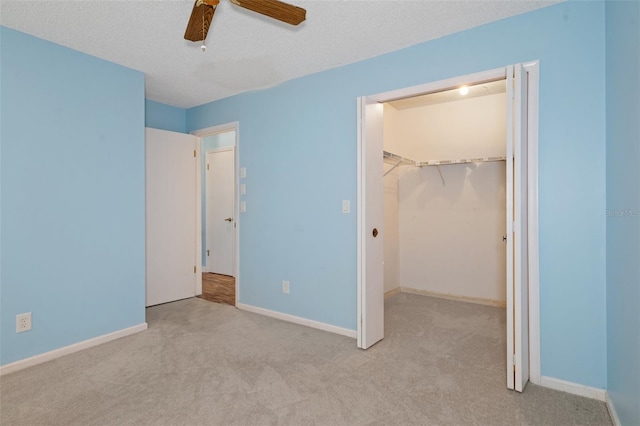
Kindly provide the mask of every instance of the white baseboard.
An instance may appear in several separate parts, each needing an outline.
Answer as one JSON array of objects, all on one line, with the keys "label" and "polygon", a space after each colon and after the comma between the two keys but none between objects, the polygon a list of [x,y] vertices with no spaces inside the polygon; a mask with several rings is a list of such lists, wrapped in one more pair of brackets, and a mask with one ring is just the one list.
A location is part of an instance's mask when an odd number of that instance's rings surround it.
[{"label": "white baseboard", "polygon": [[240,309],[266,316],[305,326],[341,335],[352,338],[356,338],[356,331],[332,325],[325,323],[303,318],[270,310],[246,304],[239,303],[235,306]]},{"label": "white baseboard", "polygon": [[399,287],[396,288],[385,292],[384,297],[385,300],[398,294],[401,292],[401,288]]},{"label": "white baseboard", "polygon": [[24,369],[36,365],[73,353],[86,349],[133,334],[146,330],[148,326],[146,322],[141,324],[93,338],[31,357],[0,366],[0,376]]},{"label": "white baseboard", "polygon": [[555,378],[544,376],[542,376],[540,382],[541,386],[589,398],[598,400],[604,402],[606,397],[606,390],[587,386],[570,382]]},{"label": "white baseboard", "polygon": [[445,299],[464,302],[491,306],[502,307],[506,307],[506,302],[496,300],[472,297],[463,296],[445,293],[433,292],[434,291],[423,290],[406,287],[400,287],[400,292],[404,293],[420,295]]},{"label": "white baseboard", "polygon": [[614,426],[622,426],[619,418],[617,414],[617,412],[608,392],[605,392],[605,400],[606,406],[612,420]]}]

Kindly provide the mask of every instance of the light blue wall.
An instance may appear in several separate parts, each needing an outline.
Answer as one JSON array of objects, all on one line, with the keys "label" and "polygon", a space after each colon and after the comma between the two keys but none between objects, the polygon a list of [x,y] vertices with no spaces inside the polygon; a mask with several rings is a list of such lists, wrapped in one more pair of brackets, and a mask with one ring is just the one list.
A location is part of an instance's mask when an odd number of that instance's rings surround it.
[{"label": "light blue wall", "polygon": [[202,266],[206,267],[206,252],[207,248],[206,243],[207,242],[206,237],[206,152],[212,150],[220,148],[233,147],[236,141],[236,131],[230,131],[222,133],[207,136],[202,138],[201,143],[201,184],[202,192],[201,190],[202,224],[201,234],[202,238]]},{"label": "light blue wall", "polygon": [[[1,134],[1,266],[0,363],[5,364],[145,322],[144,145],[144,74],[5,28],[1,26],[1,96],[0,100]],[[20,334],[15,334],[15,315],[23,312],[33,312],[33,330]]]},{"label": "light blue wall", "polygon": [[606,1],[606,8],[607,136],[607,333],[608,344],[607,361],[608,390],[622,425],[640,425],[640,98],[640,1]]},{"label": "light blue wall", "polygon": [[177,132],[186,133],[186,110],[181,108],[146,99],[145,102],[145,126],[153,128]]},{"label": "light blue wall", "polygon": [[[606,386],[605,235],[605,70],[604,4],[600,2],[567,2],[350,65],[294,80],[264,91],[243,94],[187,110],[187,131],[237,121],[241,122],[239,164],[247,168],[247,213],[240,216],[240,302],[348,328],[356,329],[356,212],[341,214],[341,200],[348,199],[356,205],[356,97],[368,95],[535,59],[541,60],[539,173],[541,346],[542,375],[600,388]],[[281,293],[281,280],[291,281],[291,295]]]}]

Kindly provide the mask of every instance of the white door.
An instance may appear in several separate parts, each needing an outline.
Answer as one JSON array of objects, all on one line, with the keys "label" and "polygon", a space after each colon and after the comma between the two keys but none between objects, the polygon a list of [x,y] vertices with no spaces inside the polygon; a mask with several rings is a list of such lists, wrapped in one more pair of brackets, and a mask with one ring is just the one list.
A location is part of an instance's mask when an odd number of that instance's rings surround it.
[{"label": "white door", "polygon": [[146,306],[150,306],[195,296],[197,280],[196,223],[196,175],[199,164],[195,156],[197,139],[195,136],[147,128],[146,133]]},{"label": "white door", "polygon": [[528,294],[529,290],[528,269],[528,219],[527,190],[528,186],[527,127],[527,73],[520,64],[507,67],[507,178],[507,304],[507,387],[522,392],[529,378],[529,329]]},{"label": "white door", "polygon": [[235,262],[235,198],[234,194],[235,182],[235,169],[234,148],[206,152],[206,213],[207,217],[206,224],[206,247],[207,271],[224,275],[235,276],[234,266]]},{"label": "white door", "polygon": [[367,349],[384,338],[384,313],[383,228],[383,105],[367,98],[363,97],[358,99],[358,130],[359,134],[358,173],[360,181],[358,196],[358,229],[359,261],[357,307],[357,347]]}]

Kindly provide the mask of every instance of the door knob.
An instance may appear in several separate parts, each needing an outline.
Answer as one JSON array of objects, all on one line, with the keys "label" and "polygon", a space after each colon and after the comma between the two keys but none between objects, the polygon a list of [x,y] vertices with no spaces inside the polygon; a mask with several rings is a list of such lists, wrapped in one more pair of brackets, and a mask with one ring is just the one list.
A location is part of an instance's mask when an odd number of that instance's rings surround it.
[{"label": "door knob", "polygon": [[378,233],[378,232],[377,228],[374,228],[372,234],[374,238],[377,237]]},{"label": "door knob", "polygon": [[227,218],[223,220],[230,222],[231,222],[234,220],[230,217]]}]

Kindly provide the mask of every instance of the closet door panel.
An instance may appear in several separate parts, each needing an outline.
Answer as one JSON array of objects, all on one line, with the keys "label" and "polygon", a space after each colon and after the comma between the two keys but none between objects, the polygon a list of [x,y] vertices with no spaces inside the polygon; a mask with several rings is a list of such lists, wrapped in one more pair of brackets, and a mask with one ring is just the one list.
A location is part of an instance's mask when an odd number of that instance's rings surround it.
[{"label": "closet door panel", "polygon": [[360,150],[359,175],[361,179],[358,204],[359,224],[359,252],[360,258],[358,303],[357,347],[366,349],[384,338],[384,273],[383,262],[384,258],[383,229],[383,164],[381,160],[383,149],[383,104],[364,98],[359,98],[358,103],[359,114]]},{"label": "closet door panel", "polygon": [[528,174],[527,141],[527,73],[519,63],[515,68],[515,88],[514,111],[515,115],[514,134],[514,186],[516,190],[514,196],[514,221],[515,225],[514,252],[515,261],[514,266],[514,280],[515,330],[515,354],[516,358],[515,379],[515,390],[522,392],[529,378],[529,347],[528,276],[528,218],[527,191],[528,183],[527,178]]},{"label": "closet door panel", "polygon": [[522,392],[529,379],[528,268],[528,258],[527,183],[527,74],[520,63],[507,69],[507,108],[508,114],[507,129],[507,275],[507,387]]}]

